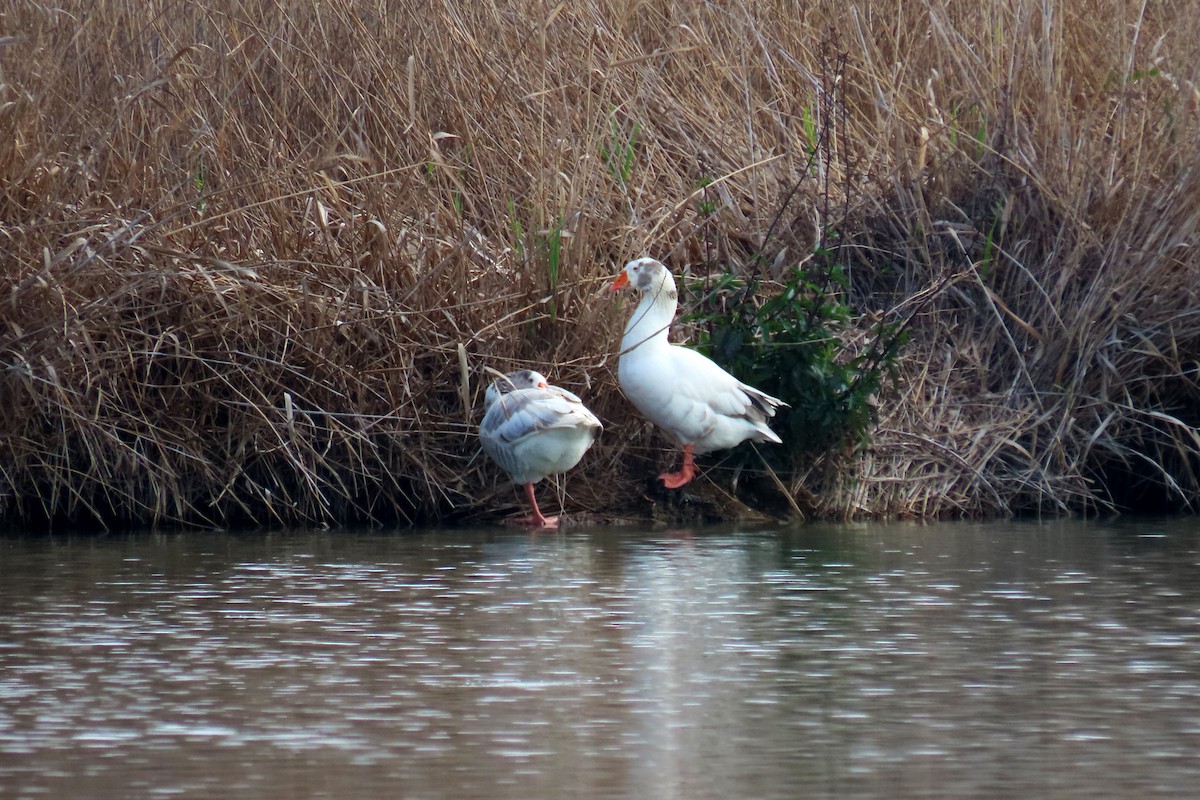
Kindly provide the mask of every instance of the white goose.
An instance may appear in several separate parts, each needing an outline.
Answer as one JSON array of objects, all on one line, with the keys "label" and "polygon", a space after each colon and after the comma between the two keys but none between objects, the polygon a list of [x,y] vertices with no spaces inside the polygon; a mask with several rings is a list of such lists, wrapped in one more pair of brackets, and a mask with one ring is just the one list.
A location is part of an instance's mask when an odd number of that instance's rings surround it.
[{"label": "white goose", "polygon": [[559,387],[549,385],[545,376],[533,370],[520,370],[492,382],[485,394],[485,414],[480,426],[479,437],[484,451],[511,476],[514,483],[523,485],[533,512],[532,516],[512,521],[539,527],[557,527],[558,517],[543,517],[536,501],[533,485],[548,475],[562,473],[574,467],[601,432],[603,426],[576,395]]},{"label": "white goose", "polygon": [[789,404],[742,383],[701,353],[669,343],[667,336],[677,308],[677,290],[674,278],[666,266],[653,258],[640,258],[629,262],[611,285],[612,292],[630,286],[642,296],[625,329],[618,364],[618,380],[624,394],[641,413],[672,436],[683,448],[683,461],[679,471],[658,476],[666,488],[680,488],[697,474],[693,455],[733,447],[746,440],[781,443],[780,438],[767,426],[767,420]]}]

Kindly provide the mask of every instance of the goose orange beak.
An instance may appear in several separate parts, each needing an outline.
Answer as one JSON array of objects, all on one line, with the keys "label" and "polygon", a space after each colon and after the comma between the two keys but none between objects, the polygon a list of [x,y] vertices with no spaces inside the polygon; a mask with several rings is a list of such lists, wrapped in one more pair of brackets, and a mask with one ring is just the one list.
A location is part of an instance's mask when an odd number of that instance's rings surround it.
[{"label": "goose orange beak", "polygon": [[629,285],[629,281],[627,273],[623,270],[622,271],[609,286],[609,290],[614,292],[624,288]]}]

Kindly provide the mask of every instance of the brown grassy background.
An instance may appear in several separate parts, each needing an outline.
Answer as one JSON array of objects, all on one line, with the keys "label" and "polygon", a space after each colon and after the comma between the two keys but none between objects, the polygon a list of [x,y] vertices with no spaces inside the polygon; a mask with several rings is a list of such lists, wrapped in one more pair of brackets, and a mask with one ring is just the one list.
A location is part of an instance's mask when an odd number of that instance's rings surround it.
[{"label": "brown grassy background", "polygon": [[[567,482],[567,512],[642,512],[645,481],[671,454],[615,390],[614,350],[627,310],[602,293],[603,280],[629,258],[652,253],[679,270],[745,270],[755,252],[799,261],[825,228],[837,227],[852,286],[846,298],[867,316],[912,317],[897,396],[883,398],[876,441],[861,457],[829,456],[780,478],[806,513],[938,515],[1103,510],[1121,506],[1190,507],[1200,486],[1200,311],[1198,284],[1200,18],[1188,4],[1121,0],[840,2],[381,2],[14,2],[0,12],[0,514],[8,521],[207,522],[461,521],[505,511],[518,497],[478,453],[474,433],[483,367],[535,366],[583,396],[606,423],[606,434]],[[781,235],[763,242],[777,216]]]}]

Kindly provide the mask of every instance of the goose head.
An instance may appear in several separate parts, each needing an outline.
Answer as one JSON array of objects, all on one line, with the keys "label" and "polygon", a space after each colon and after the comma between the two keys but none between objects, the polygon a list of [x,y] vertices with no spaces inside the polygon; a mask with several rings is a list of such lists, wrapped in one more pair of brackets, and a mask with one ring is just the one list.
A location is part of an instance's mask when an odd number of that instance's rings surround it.
[{"label": "goose head", "polygon": [[646,256],[628,262],[609,287],[612,292],[630,287],[636,292],[655,298],[668,297],[672,300],[676,299],[676,288],[674,278],[668,268],[660,261]]},{"label": "goose head", "polygon": [[486,390],[484,404],[485,413],[503,395],[516,390],[548,387],[548,379],[539,372],[532,370],[519,370],[510,373],[492,382]]}]

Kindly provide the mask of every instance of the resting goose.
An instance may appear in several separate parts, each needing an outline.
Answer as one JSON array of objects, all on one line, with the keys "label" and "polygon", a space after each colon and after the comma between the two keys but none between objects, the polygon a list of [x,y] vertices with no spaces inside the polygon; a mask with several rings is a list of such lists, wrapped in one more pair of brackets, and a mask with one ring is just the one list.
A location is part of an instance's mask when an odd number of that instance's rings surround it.
[{"label": "resting goose", "polygon": [[548,475],[562,473],[574,467],[603,430],[600,421],[582,403],[579,397],[561,388],[549,385],[545,376],[533,370],[520,370],[492,382],[485,394],[485,414],[480,426],[479,437],[484,451],[510,475],[515,484],[523,485],[533,512],[532,516],[512,521],[539,527],[557,527],[558,517],[543,517],[536,501],[533,485]]},{"label": "resting goose", "polygon": [[672,436],[683,448],[683,460],[679,472],[661,474],[659,478],[667,488],[678,489],[697,475],[693,455],[733,447],[746,440],[781,443],[780,439],[768,426],[766,421],[787,404],[735,379],[732,375],[698,352],[668,342],[668,333],[677,308],[677,290],[674,278],[666,266],[653,258],[640,258],[629,262],[611,285],[612,292],[629,286],[642,296],[624,331],[618,365],[618,380],[623,393],[641,413]]}]

